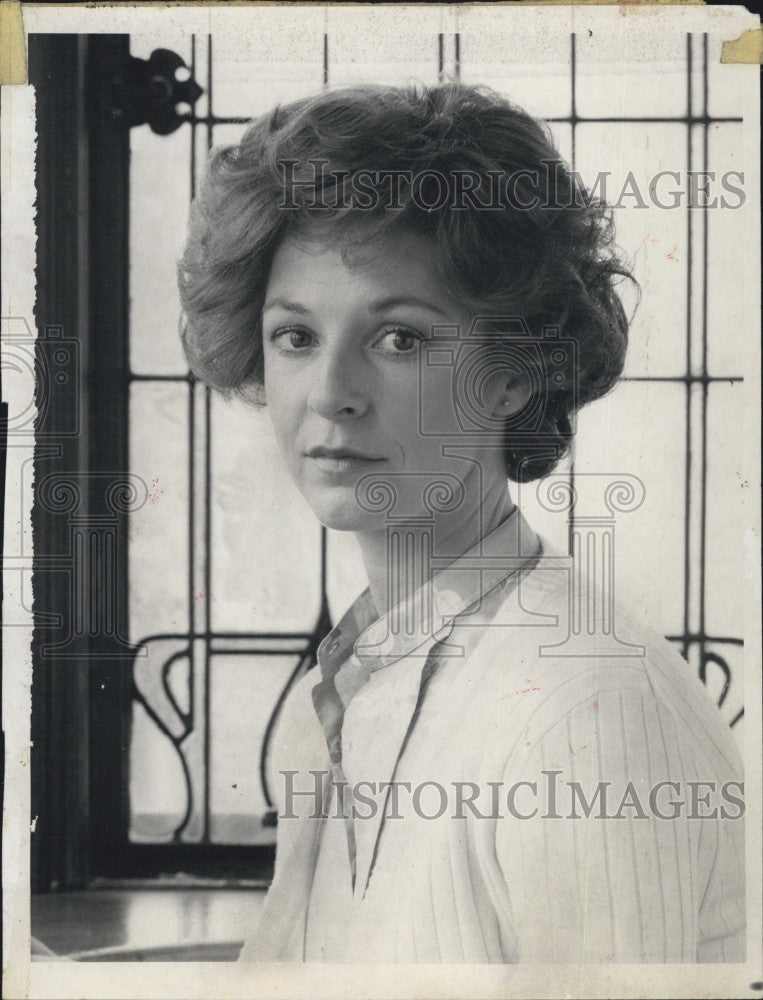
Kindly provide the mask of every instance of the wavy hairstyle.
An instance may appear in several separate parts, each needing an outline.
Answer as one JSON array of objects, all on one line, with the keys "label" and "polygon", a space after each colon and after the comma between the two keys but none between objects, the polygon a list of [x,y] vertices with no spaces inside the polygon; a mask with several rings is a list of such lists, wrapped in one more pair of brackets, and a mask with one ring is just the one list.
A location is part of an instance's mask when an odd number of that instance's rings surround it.
[{"label": "wavy hairstyle", "polygon": [[490,89],[449,82],[435,86],[392,87],[369,85],[331,91],[278,108],[251,123],[239,143],[214,149],[191,218],[188,240],[178,271],[184,317],[180,334],[192,372],[209,386],[262,403],[263,363],[260,316],[274,251],[287,234],[308,232],[317,225],[337,239],[345,252],[361,243],[381,248],[404,228],[428,240],[440,274],[461,300],[482,316],[522,316],[533,338],[540,340],[544,326],[557,326],[563,339],[576,343],[556,381],[545,379],[546,398],[535,439],[523,445],[506,436],[507,474],[516,481],[530,481],[549,473],[570,445],[574,411],[609,392],[623,371],[629,324],[615,285],[629,274],[615,250],[611,210],[591,196],[563,162],[545,126]]}]

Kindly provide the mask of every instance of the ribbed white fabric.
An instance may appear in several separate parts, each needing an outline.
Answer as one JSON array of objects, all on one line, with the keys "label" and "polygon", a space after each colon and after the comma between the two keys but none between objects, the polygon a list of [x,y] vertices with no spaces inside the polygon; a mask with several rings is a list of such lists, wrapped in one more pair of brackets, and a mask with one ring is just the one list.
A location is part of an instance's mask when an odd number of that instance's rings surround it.
[{"label": "ribbed white fabric", "polygon": [[[544,545],[544,556],[513,591],[507,591],[490,624],[466,636],[466,656],[439,656],[436,670],[422,691],[422,655],[404,656],[373,672],[346,706],[341,734],[343,771],[349,783],[393,781],[421,789],[418,812],[434,816],[442,802],[435,782],[448,793],[447,809],[438,819],[415,814],[411,796],[399,785],[400,818],[354,819],[356,874],[353,888],[345,820],[331,816],[316,819],[313,794],[288,800],[299,819],[280,819],[275,881],[241,959],[360,962],[589,962],[731,962],[744,960],[744,823],[732,801],[720,798],[723,783],[741,780],[741,762],[731,734],[699,680],[667,641],[615,609],[619,640],[645,647],[644,656],[600,656],[596,635],[575,656],[546,654],[569,633],[569,564],[565,557]],[[284,771],[292,771],[294,789],[308,792],[315,785],[310,770],[327,771],[327,743],[310,696],[319,676],[311,671],[288,698],[274,749],[274,784],[284,813]],[[608,782],[602,819],[599,799],[587,819],[577,798],[574,819],[569,781],[578,783],[589,802],[599,782]],[[457,819],[457,783],[473,782],[477,815],[463,804]],[[690,818],[692,782],[712,782],[714,789],[698,785],[694,813],[716,811],[714,818]],[[505,794],[516,784],[515,812],[536,815],[525,819],[510,815]],[[677,819],[660,818],[655,811],[671,815],[670,799],[685,802]],[[449,643],[464,638],[470,627],[458,618]],[[544,790],[555,781],[557,819]],[[650,806],[650,789],[669,780],[679,787],[663,786]],[[498,816],[493,815],[493,788],[500,788]],[[729,795],[741,797],[739,786],[730,786]],[[461,784],[462,800],[472,786]],[[371,808],[357,800],[362,815]]]}]

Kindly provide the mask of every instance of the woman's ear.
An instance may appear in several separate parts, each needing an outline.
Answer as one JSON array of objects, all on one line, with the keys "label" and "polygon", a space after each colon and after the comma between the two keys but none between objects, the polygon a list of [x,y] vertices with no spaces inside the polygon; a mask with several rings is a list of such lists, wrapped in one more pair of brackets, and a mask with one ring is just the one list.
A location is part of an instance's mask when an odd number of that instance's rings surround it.
[{"label": "woman's ear", "polygon": [[530,380],[525,375],[512,375],[506,382],[498,394],[493,413],[496,418],[513,416],[525,407],[530,400],[531,394]]}]

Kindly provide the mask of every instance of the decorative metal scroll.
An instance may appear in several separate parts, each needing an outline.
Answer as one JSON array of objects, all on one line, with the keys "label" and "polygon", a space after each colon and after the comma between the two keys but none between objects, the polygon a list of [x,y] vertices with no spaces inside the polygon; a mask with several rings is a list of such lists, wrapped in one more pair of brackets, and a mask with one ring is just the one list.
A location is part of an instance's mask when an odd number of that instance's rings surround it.
[{"label": "decorative metal scroll", "polygon": [[[210,669],[216,656],[265,657],[269,656],[294,657],[295,664],[271,712],[261,744],[259,770],[264,798],[270,808],[273,803],[267,777],[267,756],[274,727],[286,696],[296,682],[313,664],[317,644],[330,626],[326,615],[322,614],[313,635],[304,634],[220,633],[213,638],[206,634],[187,635],[159,634],[144,639],[137,647],[133,670],[133,696],[172,747],[180,766],[185,790],[185,810],[170,835],[174,842],[202,843],[211,841],[210,788]],[[262,818],[265,825],[275,825],[275,815],[271,810]]]},{"label": "decorative metal scroll", "polygon": [[[148,61],[128,55],[118,68],[103,74],[98,101],[98,111],[102,120],[118,121],[130,128],[147,123],[153,132],[160,135],[167,135],[177,130],[189,117],[194,105],[203,92],[181,57],[168,49],[159,48],[153,51]],[[183,105],[188,110],[184,113],[179,110]]]}]

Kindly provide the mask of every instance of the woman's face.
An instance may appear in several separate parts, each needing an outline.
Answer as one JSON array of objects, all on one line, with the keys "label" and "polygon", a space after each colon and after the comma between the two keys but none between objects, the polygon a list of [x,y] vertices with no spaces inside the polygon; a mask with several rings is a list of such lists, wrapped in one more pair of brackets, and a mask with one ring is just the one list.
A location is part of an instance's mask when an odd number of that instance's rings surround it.
[{"label": "woman's face", "polygon": [[[427,390],[427,379],[420,390],[419,368],[422,345],[432,337],[432,327],[458,327],[464,337],[473,316],[451,296],[438,275],[428,245],[414,235],[402,237],[389,251],[377,252],[363,263],[357,256],[346,262],[335,244],[285,238],[274,256],[262,313],[265,395],[276,436],[295,482],[322,523],[337,530],[379,530],[379,514],[371,514],[358,504],[354,490],[361,477],[372,474],[390,482],[399,499],[395,515],[417,517],[426,511],[421,502],[422,484],[441,475],[472,476],[469,463],[443,454],[445,443],[453,444],[454,408],[452,392]],[[479,461],[484,474],[505,478],[504,461],[500,447],[479,450]],[[500,407],[505,381],[496,376],[481,387],[489,406]],[[426,434],[422,433],[422,402],[425,407]]]}]

